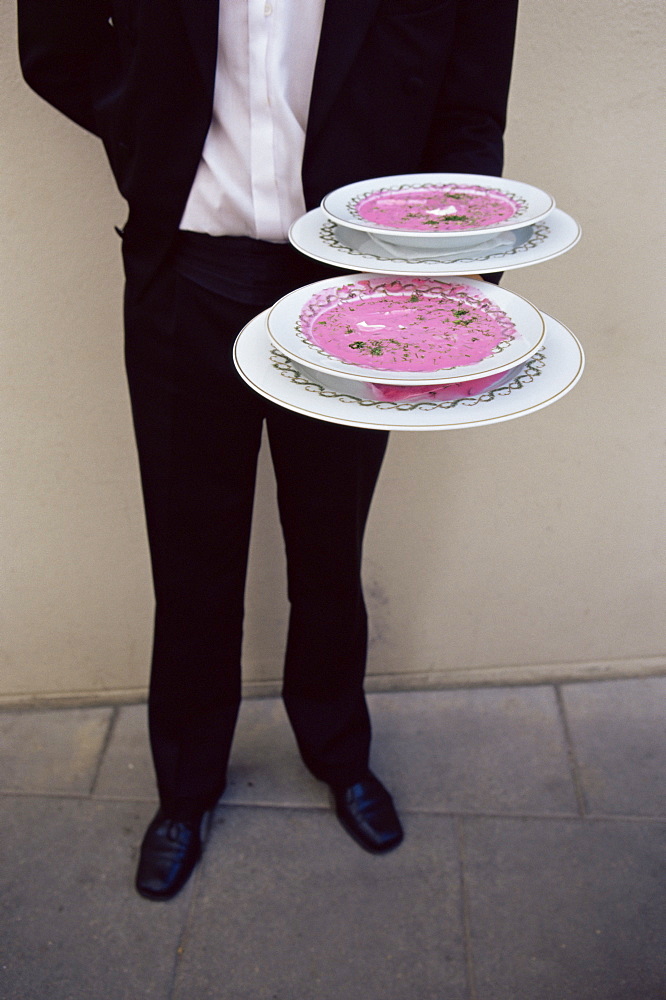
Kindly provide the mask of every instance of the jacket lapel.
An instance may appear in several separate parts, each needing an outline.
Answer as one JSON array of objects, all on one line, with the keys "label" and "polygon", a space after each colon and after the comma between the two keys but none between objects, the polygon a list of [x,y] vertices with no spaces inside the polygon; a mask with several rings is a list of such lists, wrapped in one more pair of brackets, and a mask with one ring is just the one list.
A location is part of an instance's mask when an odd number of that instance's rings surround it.
[{"label": "jacket lapel", "polygon": [[355,0],[354,4],[346,0],[326,0],[319,47],[314,76],[307,131],[310,140],[322,126],[326,116],[336,97],[367,31],[370,22],[379,4],[379,0]]},{"label": "jacket lapel", "polygon": [[219,4],[218,0],[177,0],[185,26],[189,41],[197,64],[204,81],[212,94],[214,83],[218,41],[218,20]]},{"label": "jacket lapel", "polygon": [[[354,4],[346,0],[326,0],[319,46],[314,76],[308,123],[308,138],[312,137],[322,125],[328,111],[332,105],[367,31],[380,0],[355,0]],[[216,61],[219,0],[178,0],[188,37],[203,79],[212,94]]]}]

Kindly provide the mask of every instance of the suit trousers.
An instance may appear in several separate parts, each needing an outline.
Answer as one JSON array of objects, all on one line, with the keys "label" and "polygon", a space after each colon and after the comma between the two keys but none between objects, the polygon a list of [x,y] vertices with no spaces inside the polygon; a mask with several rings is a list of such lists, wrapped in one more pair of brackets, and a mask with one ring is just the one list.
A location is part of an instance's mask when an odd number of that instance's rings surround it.
[{"label": "suit trousers", "polygon": [[368,767],[370,725],[363,689],[367,644],[367,622],[361,582],[362,542],[368,511],[388,440],[387,433],[326,423],[279,407],[250,390],[234,370],[231,352],[235,336],[250,319],[281,294],[302,283],[295,275],[264,295],[265,303],[238,303],[182,275],[169,258],[146,286],[135,280],[132,253],[126,248],[126,362],[142,481],[155,592],[155,626],[149,702],[150,738],[161,804],[174,816],[213,806],[224,789],[228,759],[241,696],[241,649],[245,582],[257,459],[265,421],[277,485],[278,506],[286,553],[290,612],[283,678],[283,700],[304,762],[316,777],[333,785],[353,784]]}]

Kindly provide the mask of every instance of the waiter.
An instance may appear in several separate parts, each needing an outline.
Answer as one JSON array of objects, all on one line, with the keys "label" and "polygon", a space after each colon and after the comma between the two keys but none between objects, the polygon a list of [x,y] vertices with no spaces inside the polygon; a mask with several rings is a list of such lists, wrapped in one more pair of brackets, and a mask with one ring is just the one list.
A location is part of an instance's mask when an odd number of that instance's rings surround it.
[{"label": "waiter", "polygon": [[338,272],[300,256],[287,242],[288,226],[332,189],[363,178],[420,171],[455,171],[499,175],[518,0],[81,0],[18,0],[22,70],[29,85],[64,114],[101,138],[130,213],[124,229],[126,361],[142,479],[156,600],[148,724],[161,804],[143,839],[136,886],[147,899],[169,899],[185,884],[201,854],[205,822],[225,788],[227,764],[240,701],[240,661],[244,588],[257,456],[264,421],[270,444],[287,558],[290,614],[282,694],[303,761],[312,773],[330,786],[338,820],[361,847],[378,854],[397,847],[404,835],[389,793],[369,769],[370,725],[363,689],[367,642],[366,614],[361,585],[362,540],[370,503],[388,440],[385,432],[326,424],[275,406],[247,388],[235,373],[230,352],[237,333],[253,316],[296,287]]}]

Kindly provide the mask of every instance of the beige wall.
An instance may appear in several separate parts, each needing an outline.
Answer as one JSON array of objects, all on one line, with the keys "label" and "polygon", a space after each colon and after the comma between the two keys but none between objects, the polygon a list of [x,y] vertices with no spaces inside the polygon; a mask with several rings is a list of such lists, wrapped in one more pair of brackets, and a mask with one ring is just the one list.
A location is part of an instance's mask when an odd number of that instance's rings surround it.
[{"label": "beige wall", "polygon": [[[505,285],[526,295],[578,333],[588,354],[587,373],[572,395],[533,416],[491,427],[455,432],[394,435],[374,507],[366,548],[367,591],[372,623],[371,687],[392,687],[534,680],[664,672],[663,443],[663,266],[655,267],[662,218],[657,198],[664,160],[660,0],[575,0],[563,6],[523,0],[510,109],[506,174],[545,187],[584,227],[584,241],[561,259],[507,275]],[[136,466],[122,366],[119,243],[112,227],[125,219],[97,142],[46,106],[22,84],[16,64],[13,4],[0,9],[2,60],[2,320],[3,660],[0,695],[6,703],[32,697],[134,697],[146,685],[152,603]],[[280,670],[286,611],[282,559],[270,468],[262,463],[248,594],[246,678],[252,691],[274,690]]]}]

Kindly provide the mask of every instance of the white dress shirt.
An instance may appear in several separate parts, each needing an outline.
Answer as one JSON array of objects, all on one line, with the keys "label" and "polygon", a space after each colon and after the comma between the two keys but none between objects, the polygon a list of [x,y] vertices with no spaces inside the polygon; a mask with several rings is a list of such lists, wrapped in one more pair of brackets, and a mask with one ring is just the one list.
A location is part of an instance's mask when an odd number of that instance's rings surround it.
[{"label": "white dress shirt", "polygon": [[217,62],[212,120],[195,178],[179,228],[213,235],[246,236],[273,242],[286,242],[290,224],[305,211],[301,171],[309,104],[325,0],[220,0]]}]

